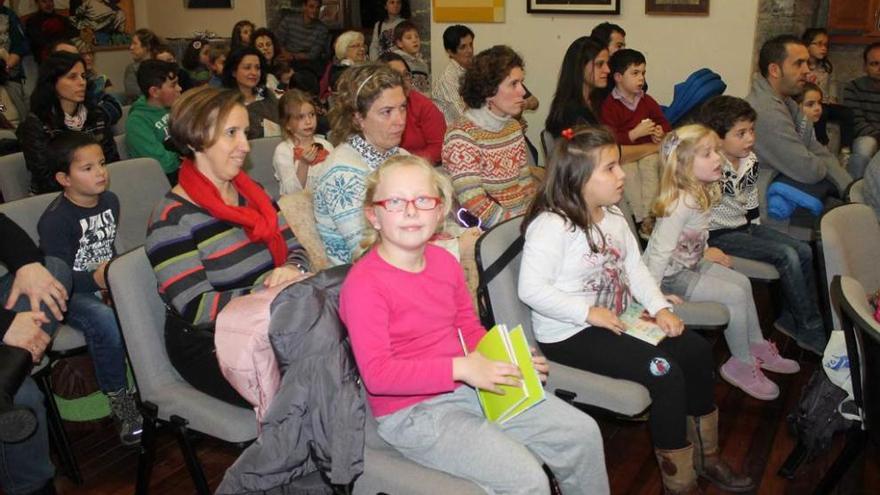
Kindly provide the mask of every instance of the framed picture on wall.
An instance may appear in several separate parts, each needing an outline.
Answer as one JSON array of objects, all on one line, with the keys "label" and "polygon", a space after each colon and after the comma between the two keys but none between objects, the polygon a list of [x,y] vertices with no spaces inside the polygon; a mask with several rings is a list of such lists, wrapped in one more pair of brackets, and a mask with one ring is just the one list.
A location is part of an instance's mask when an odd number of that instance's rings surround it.
[{"label": "framed picture on wall", "polygon": [[233,0],[184,0],[184,4],[186,8],[226,8],[230,9],[233,8]]},{"label": "framed picture on wall", "polygon": [[232,0],[183,0],[183,6],[189,9],[232,9]]},{"label": "framed picture on wall", "polygon": [[709,0],[645,0],[645,14],[698,15],[709,15]]},{"label": "framed picture on wall", "polygon": [[620,4],[621,0],[527,0],[527,12],[535,14],[547,13],[550,14],[605,14],[620,15]]},{"label": "framed picture on wall", "polygon": [[[46,17],[47,23],[39,27],[38,34],[32,35],[48,39],[54,36],[72,38],[98,50],[127,48],[131,42],[131,34],[135,29],[135,24],[133,0],[55,0],[53,18]],[[35,0],[20,0],[13,3],[14,9],[26,26],[32,15],[38,14],[39,8]],[[62,22],[56,22],[58,16],[66,17]]]}]

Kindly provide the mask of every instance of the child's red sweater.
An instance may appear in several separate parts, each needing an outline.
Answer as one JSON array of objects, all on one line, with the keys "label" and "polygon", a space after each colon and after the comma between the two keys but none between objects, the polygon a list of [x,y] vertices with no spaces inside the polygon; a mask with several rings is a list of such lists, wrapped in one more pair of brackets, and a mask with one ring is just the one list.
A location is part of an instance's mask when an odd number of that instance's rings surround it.
[{"label": "child's red sweater", "polygon": [[630,110],[620,101],[609,94],[603,102],[601,110],[601,119],[603,123],[611,128],[619,145],[625,145],[644,144],[652,142],[650,136],[644,136],[634,141],[629,140],[628,133],[644,119],[649,117],[656,124],[660,124],[667,133],[671,131],[671,126],[663,114],[658,103],[645,93],[636,107],[635,111]]}]

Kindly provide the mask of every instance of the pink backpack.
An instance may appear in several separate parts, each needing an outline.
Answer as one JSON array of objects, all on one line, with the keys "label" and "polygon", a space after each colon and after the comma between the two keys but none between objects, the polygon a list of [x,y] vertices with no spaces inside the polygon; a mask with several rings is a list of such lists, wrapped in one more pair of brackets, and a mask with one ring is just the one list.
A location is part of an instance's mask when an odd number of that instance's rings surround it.
[{"label": "pink backpack", "polygon": [[258,421],[262,420],[280,385],[281,378],[276,358],[268,336],[271,304],[279,292],[291,284],[288,283],[232,299],[218,314],[215,327],[215,342],[217,358],[223,375],[238,393],[253,405]]}]

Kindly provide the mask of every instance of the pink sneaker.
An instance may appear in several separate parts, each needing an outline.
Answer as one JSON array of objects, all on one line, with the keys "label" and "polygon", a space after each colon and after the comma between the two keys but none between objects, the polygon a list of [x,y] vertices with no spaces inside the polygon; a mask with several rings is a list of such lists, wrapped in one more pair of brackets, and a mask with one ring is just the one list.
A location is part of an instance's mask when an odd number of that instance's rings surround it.
[{"label": "pink sneaker", "polygon": [[777,347],[774,342],[768,340],[760,343],[750,345],[750,352],[752,356],[759,360],[761,368],[768,371],[784,374],[793,374],[800,371],[800,366],[796,361],[784,358],[779,354]]},{"label": "pink sneaker", "polygon": [[750,364],[740,361],[732,356],[720,369],[721,376],[729,383],[741,389],[746,393],[756,399],[768,401],[776,399],[779,395],[779,390],[776,384],[769,380],[763,373],[760,368],[758,359],[754,364]]}]

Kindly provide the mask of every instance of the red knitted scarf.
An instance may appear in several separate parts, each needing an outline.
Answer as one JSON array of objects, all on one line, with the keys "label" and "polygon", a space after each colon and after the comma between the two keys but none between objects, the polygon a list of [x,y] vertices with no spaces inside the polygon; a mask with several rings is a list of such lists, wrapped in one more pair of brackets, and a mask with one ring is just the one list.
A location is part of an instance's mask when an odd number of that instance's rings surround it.
[{"label": "red knitted scarf", "polygon": [[237,192],[246,199],[245,206],[228,206],[223,200],[218,189],[206,176],[199,172],[191,159],[184,159],[180,168],[179,183],[193,201],[216,218],[242,227],[251,241],[264,243],[268,247],[276,267],[284,264],[287,258],[287,246],[278,227],[277,213],[269,197],[262,188],[245,173],[241,172],[231,181]]}]

